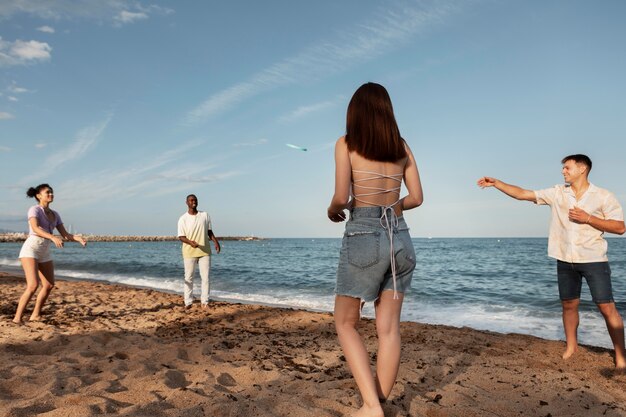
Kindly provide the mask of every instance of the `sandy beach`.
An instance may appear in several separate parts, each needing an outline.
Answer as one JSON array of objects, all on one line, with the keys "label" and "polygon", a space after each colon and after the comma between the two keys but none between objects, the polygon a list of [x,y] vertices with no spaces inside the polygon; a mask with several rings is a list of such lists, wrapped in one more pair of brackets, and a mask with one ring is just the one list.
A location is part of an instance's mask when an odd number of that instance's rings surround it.
[{"label": "sandy beach", "polygon": [[[24,289],[23,276],[0,271],[0,416],[92,416],[96,415],[147,416],[349,416],[361,402],[337,342],[331,314],[261,306],[213,302],[208,313],[197,306],[185,311],[178,295],[102,283],[59,281],[43,311],[45,320],[18,326],[11,322],[18,297]],[[402,322],[403,351],[399,379],[384,407],[386,416],[555,416],[626,416],[626,375],[614,375],[610,350],[583,346],[571,361],[563,361],[560,357],[565,344],[522,335],[492,333],[470,329]],[[374,321],[363,319],[362,331],[371,353],[376,343]]]}]

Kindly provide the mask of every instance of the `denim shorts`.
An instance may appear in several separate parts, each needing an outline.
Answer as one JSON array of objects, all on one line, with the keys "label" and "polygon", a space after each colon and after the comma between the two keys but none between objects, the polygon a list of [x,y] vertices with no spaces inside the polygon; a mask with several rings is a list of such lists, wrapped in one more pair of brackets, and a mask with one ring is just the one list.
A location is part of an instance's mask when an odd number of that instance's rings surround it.
[{"label": "denim shorts", "polygon": [[[367,302],[376,300],[382,291],[394,289],[392,274],[389,232],[381,225],[381,214],[383,209],[379,207],[360,207],[352,209],[343,237],[337,274],[335,294],[357,298]],[[410,286],[416,262],[415,252],[404,217],[398,217],[398,226],[392,230],[393,250],[395,255],[396,269],[396,288],[399,293],[406,292]]]},{"label": "denim shorts", "polygon": [[563,301],[579,299],[581,294],[582,278],[585,278],[589,287],[592,297],[593,302],[597,304],[609,303],[614,302],[612,291],[611,276],[611,271],[608,262],[578,263],[570,263],[561,261],[557,261],[557,273],[560,299]]}]

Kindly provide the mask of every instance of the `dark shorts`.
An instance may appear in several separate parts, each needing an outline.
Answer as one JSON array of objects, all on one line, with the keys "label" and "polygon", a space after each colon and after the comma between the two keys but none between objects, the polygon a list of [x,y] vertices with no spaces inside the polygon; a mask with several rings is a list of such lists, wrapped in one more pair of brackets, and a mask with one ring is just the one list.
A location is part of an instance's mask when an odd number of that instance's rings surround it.
[{"label": "dark shorts", "polygon": [[561,261],[557,261],[557,273],[560,299],[563,301],[579,299],[581,294],[582,278],[585,278],[590,289],[593,302],[597,304],[609,303],[614,302],[612,290],[611,277],[611,271],[608,262],[578,263],[569,263]]}]

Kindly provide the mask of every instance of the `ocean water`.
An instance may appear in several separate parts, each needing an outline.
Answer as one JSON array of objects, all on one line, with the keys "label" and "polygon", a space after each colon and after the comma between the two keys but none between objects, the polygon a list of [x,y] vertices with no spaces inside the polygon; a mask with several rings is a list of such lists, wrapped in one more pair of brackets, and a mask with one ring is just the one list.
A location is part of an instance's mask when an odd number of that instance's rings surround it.
[{"label": "ocean water", "polygon": [[[556,279],[556,262],[547,256],[547,238],[435,238],[430,239],[413,239],[417,262],[411,290],[405,297],[402,320],[469,327],[506,333],[523,333],[556,340],[564,340]],[[222,241],[222,253],[212,257],[211,282],[211,298],[216,299],[286,306],[321,311],[332,311],[335,275],[341,239],[271,239],[260,241]],[[179,242],[92,242],[85,248],[70,243],[63,249],[52,249],[57,275],[97,281],[101,280],[182,293],[183,271]],[[612,346],[603,321],[591,299],[587,286],[583,285],[579,334],[580,343],[608,347]],[[609,238],[609,246],[614,292],[619,312],[626,315],[626,239]],[[21,244],[1,243],[0,248],[0,269],[11,270],[20,267],[17,258]],[[369,303],[364,310],[364,316],[374,316],[373,306]],[[196,288],[199,292],[199,276]]]}]

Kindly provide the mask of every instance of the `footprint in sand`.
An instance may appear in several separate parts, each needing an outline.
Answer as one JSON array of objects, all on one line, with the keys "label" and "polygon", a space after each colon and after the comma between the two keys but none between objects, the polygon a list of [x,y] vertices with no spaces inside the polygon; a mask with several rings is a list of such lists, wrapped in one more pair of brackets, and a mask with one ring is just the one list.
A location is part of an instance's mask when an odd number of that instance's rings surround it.
[{"label": "footprint in sand", "polygon": [[8,415],[21,417],[32,416],[49,412],[55,410],[56,408],[50,404],[44,404],[36,404],[25,407],[16,407],[9,409]]},{"label": "footprint in sand", "polygon": [[4,349],[8,352],[14,353],[21,356],[32,355],[34,354],[28,347],[24,345],[14,344],[7,344]]},{"label": "footprint in sand", "polygon": [[121,360],[126,360],[130,357],[128,355],[122,352],[116,352],[109,358],[113,358]]},{"label": "footprint in sand", "polygon": [[177,352],[177,358],[181,360],[188,361],[189,361],[189,356],[187,350],[180,348],[179,348]]},{"label": "footprint in sand", "polygon": [[134,404],[118,401],[103,397],[102,400],[103,400],[101,404],[93,404],[89,406],[92,413],[92,415],[107,414],[114,414],[125,408],[130,407]]},{"label": "footprint in sand", "polygon": [[237,382],[230,374],[226,373],[222,373],[217,379],[217,381],[220,385],[229,387],[236,386],[239,384]]},{"label": "footprint in sand", "polygon": [[116,393],[121,392],[128,391],[128,388],[122,385],[119,381],[115,380],[116,381],[111,381],[109,387],[105,389],[106,392],[111,393]]},{"label": "footprint in sand", "polygon": [[165,374],[165,385],[169,388],[175,389],[178,388],[183,388],[187,387],[190,383],[186,379],[185,375],[181,372],[176,370],[168,370]]}]

